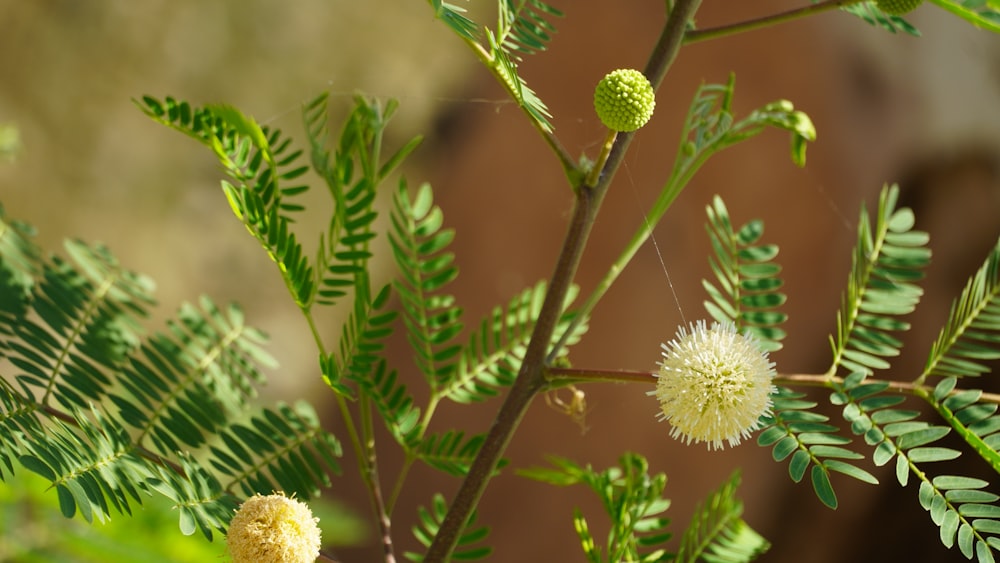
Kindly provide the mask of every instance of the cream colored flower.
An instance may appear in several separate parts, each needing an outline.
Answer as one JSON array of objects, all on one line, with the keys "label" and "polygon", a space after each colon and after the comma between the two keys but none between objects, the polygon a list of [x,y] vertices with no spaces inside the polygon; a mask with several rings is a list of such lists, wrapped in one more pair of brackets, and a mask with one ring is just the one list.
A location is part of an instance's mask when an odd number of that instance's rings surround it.
[{"label": "cream colored flower", "polygon": [[657,377],[657,388],[647,394],[656,396],[662,409],[658,419],[667,421],[672,425],[671,436],[684,439],[686,444],[704,442],[711,449],[722,449],[724,439],[731,446],[736,446],[758,428],[760,417],[771,413],[773,388],[774,365],[751,338],[737,333],[734,325],[714,323],[709,330],[703,320],[692,326],[689,333],[683,326],[669,345],[663,345],[663,357]]},{"label": "cream colored flower", "polygon": [[314,518],[308,506],[303,503],[279,493],[266,496],[258,494],[246,500],[237,511],[230,524],[226,539],[228,551],[234,563],[313,563],[319,555],[320,543],[320,531],[317,525],[318,519]]}]

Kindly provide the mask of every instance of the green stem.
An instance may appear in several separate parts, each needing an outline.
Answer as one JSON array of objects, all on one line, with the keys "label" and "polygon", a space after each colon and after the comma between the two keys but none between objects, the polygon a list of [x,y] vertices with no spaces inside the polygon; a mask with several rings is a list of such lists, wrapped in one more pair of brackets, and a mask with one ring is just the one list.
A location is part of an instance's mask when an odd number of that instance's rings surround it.
[{"label": "green stem", "polygon": [[605,165],[617,138],[618,132],[614,130],[609,129],[602,147],[601,152],[591,169],[585,180],[585,185],[591,187],[596,186]]},{"label": "green stem", "polygon": [[686,33],[684,39],[684,45],[734,35],[740,33],[764,28],[840,8],[849,5],[859,3],[866,0],[828,0],[775,14],[727,25],[711,28],[691,30]]},{"label": "green stem", "polygon": [[[406,447],[405,458],[399,473],[387,504],[387,514],[391,516],[409,471],[417,458],[415,454],[408,448]],[[433,392],[424,411],[419,427],[420,431],[417,438],[418,441],[422,440],[429,425],[441,397]]]},{"label": "green stem", "polygon": [[[449,561],[461,534],[484,491],[516,429],[535,395],[546,386],[544,367],[547,352],[564,303],[603,199],[633,137],[632,133],[620,133],[617,138],[595,186],[578,186],[573,214],[542,308],[517,377],[502,405],[465,479],[461,485],[424,559],[428,563]],[[702,0],[678,0],[670,14],[644,71],[655,90],[662,81],[681,46],[685,29]]]},{"label": "green stem", "polygon": [[377,469],[377,458],[372,420],[372,412],[369,394],[362,394],[359,400],[360,406],[362,431],[364,438],[365,457],[358,457],[360,471],[364,481],[369,490],[369,495],[380,530],[383,549],[383,555],[385,563],[395,563],[395,559],[391,534],[391,522],[382,492]]}]

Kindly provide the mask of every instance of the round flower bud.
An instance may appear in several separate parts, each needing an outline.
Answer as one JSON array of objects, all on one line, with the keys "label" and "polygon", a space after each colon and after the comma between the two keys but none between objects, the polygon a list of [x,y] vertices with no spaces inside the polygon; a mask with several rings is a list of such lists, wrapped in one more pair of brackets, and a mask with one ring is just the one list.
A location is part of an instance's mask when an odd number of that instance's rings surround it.
[{"label": "round flower bud", "polygon": [[280,494],[264,496],[258,494],[243,502],[230,523],[226,539],[228,551],[234,563],[312,563],[319,557],[320,541],[320,531],[317,525],[318,519],[314,517],[306,504]]},{"label": "round flower bud", "polygon": [[904,15],[914,10],[921,4],[923,0],[876,0],[877,7],[886,14],[895,15]]},{"label": "round flower bud", "polygon": [[605,126],[614,131],[625,132],[634,131],[646,124],[652,115],[655,107],[655,97],[653,89],[647,78],[639,70],[627,69],[619,69],[608,74],[598,84],[594,93],[594,105],[597,115]]},{"label": "round flower bud", "polygon": [[672,424],[671,437],[684,439],[686,444],[704,442],[711,449],[722,449],[725,440],[732,448],[760,426],[759,419],[771,413],[772,403],[770,396],[775,390],[773,386],[774,366],[752,338],[738,333],[733,325],[715,323],[709,329],[703,320],[696,325],[691,324],[690,333],[682,326],[669,345],[663,345],[663,359],[659,366],[656,389],[648,393],[659,400],[661,411],[658,418]]}]

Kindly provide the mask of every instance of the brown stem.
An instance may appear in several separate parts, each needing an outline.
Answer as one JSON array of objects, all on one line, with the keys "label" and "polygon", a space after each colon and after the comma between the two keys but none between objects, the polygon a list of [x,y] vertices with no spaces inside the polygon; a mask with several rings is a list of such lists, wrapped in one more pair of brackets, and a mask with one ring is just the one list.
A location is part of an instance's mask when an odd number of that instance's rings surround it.
[{"label": "brown stem", "polygon": [[684,39],[684,45],[688,44],[718,38],[767,27],[839,8],[847,5],[859,3],[865,0],[827,0],[817,3],[775,14],[731,24],[710,28],[691,30],[686,33]]},{"label": "brown stem", "polygon": [[[481,447],[457,493],[424,559],[427,563],[439,563],[450,560],[458,540],[473,510],[478,503],[514,432],[534,397],[545,385],[544,369],[547,351],[568,290],[573,280],[593,224],[607,190],[633,136],[633,134],[619,134],[595,186],[578,185],[573,215],[539,316],[517,377],[502,405]],[[680,47],[686,25],[700,4],[701,0],[677,0],[644,72],[656,90]]]}]

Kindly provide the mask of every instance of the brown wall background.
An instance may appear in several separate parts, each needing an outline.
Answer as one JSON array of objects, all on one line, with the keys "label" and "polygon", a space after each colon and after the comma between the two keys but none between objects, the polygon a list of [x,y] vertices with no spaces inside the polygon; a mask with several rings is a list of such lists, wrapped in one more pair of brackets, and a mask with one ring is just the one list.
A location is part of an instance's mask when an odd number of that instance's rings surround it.
[{"label": "brown wall background", "polygon": [[[157,279],[163,314],[201,293],[245,304],[250,321],[272,334],[282,369],[273,375],[268,394],[285,400],[322,392],[307,333],[268,262],[231,219],[218,191],[218,174],[211,154],[148,121],[128,102],[131,97],[174,94],[196,103],[226,101],[300,138],[298,105],[325,88],[346,108],[354,89],[402,99],[394,144],[422,131],[429,137],[406,172],[411,183],[430,180],[456,238],[461,275],[453,287],[472,324],[492,307],[550,273],[572,202],[560,169],[529,125],[422,2],[398,0],[278,3],[173,1],[84,3],[49,0],[0,4],[0,121],[17,124],[25,147],[15,163],[0,166],[0,198],[10,215],[38,226],[42,244],[54,250],[65,236],[106,241],[126,264]],[[774,99],[787,98],[811,115],[819,133],[804,171],[789,163],[786,134],[769,132],[712,160],[675,204],[654,234],[687,321],[703,318],[700,278],[709,275],[703,209],[715,192],[724,196],[736,223],[761,217],[785,267],[789,338],[773,358],[784,373],[825,371],[829,358],[827,342],[848,270],[859,203],[873,204],[882,183],[899,181],[921,224],[931,234],[935,260],[925,284],[927,295],[893,376],[903,379],[918,368],[955,295],[997,239],[997,153],[1000,141],[999,41],[931,7],[923,7],[912,18],[925,37],[892,36],[839,13],[684,49],[659,95],[656,116],[640,133],[604,208],[579,276],[585,291],[595,283],[641,220],[669,171],[683,115],[698,83],[724,82],[731,70],[737,74],[735,106],[739,115]],[[627,448],[647,455],[655,471],[667,472],[674,533],[682,531],[696,502],[741,465],[748,521],[776,544],[764,561],[798,561],[795,550],[811,546],[811,561],[951,561],[927,515],[919,510],[913,485],[901,491],[889,473],[877,473],[887,485],[876,489],[837,478],[841,509],[823,509],[806,484],[794,485],[767,450],[750,445],[714,454],[670,440],[643,388],[588,387],[588,433],[538,400],[508,453],[513,466],[538,465],[551,453],[606,468]],[[592,87],[605,72],[620,67],[641,67],[662,23],[663,1],[552,1],[567,13],[551,49],[524,64],[523,75],[552,109],[559,137],[572,153],[595,154],[603,133],[591,109]],[[650,369],[682,320],[655,250],[647,244],[595,313],[590,332],[571,357],[578,367]],[[493,526],[494,561],[579,561],[571,523],[572,506],[582,506],[600,538],[598,505],[580,489],[559,490],[522,480],[508,471],[494,481],[481,506],[480,520]],[[411,514],[437,490],[451,494],[455,482],[419,467],[412,475],[395,523],[398,543],[411,550]],[[706,2],[697,21],[703,28],[792,7],[796,2],[774,0],[750,3]],[[485,430],[498,403],[480,409],[449,405],[438,420]],[[330,493],[364,513],[369,509],[357,479],[341,478]],[[335,549],[345,562],[376,560],[372,542],[364,549]],[[318,229],[324,212],[318,211],[302,232]],[[392,345],[402,367],[407,361],[401,341]]]}]

